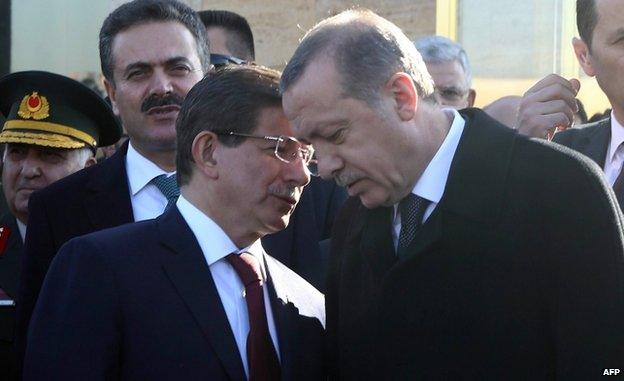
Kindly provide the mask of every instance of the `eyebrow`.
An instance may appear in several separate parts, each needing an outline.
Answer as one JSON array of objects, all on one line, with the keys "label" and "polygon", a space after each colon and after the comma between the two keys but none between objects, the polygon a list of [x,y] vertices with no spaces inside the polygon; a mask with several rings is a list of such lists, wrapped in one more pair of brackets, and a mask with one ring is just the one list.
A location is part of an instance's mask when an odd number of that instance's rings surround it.
[{"label": "eyebrow", "polygon": [[[152,67],[153,65],[147,62],[143,61],[138,61],[129,64],[126,66],[123,73],[126,74],[130,71],[134,69],[143,69]],[[167,67],[173,65],[180,63],[186,63],[192,66],[190,61],[187,57],[181,56],[175,56],[164,61],[163,66]]]}]

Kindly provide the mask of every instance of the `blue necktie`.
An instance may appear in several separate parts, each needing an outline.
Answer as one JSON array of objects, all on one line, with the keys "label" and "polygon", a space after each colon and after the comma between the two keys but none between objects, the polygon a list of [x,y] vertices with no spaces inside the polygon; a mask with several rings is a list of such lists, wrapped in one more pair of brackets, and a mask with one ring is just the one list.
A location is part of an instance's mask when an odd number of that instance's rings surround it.
[{"label": "blue necktie", "polygon": [[414,238],[418,229],[422,224],[424,214],[430,202],[428,200],[411,193],[399,202],[399,209],[401,217],[401,228],[398,242],[397,253],[398,257],[401,258],[407,254],[407,250]]},{"label": "blue necktie", "polygon": [[164,174],[163,174],[156,177],[151,181],[160,191],[166,198],[168,202],[165,210],[175,203],[180,194],[180,191],[177,184],[175,174],[168,177]]}]

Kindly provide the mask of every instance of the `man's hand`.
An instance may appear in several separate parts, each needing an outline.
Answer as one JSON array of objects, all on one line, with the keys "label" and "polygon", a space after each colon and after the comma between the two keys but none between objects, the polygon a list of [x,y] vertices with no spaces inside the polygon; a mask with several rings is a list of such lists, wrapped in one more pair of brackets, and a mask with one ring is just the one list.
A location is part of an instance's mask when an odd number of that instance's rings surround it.
[{"label": "man's hand", "polygon": [[574,118],[574,113],[578,111],[578,106],[576,102],[576,96],[580,88],[580,82],[576,79],[568,80],[556,74],[550,74],[539,81],[524,94],[520,103],[515,127],[520,133],[533,137],[551,139],[555,132],[571,128]]}]

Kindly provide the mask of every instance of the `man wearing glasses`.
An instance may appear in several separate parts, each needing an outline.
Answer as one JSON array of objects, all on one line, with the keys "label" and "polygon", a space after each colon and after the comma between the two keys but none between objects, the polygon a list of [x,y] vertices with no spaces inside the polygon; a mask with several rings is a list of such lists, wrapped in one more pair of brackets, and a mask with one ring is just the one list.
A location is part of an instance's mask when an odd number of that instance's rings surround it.
[{"label": "man wearing glasses", "polygon": [[457,43],[445,37],[433,35],[419,38],[414,43],[417,49],[422,56],[428,71],[434,82],[435,89],[434,96],[440,105],[454,108],[458,110],[469,107],[473,107],[476,96],[476,91],[472,87],[472,75],[470,63],[464,49]]},{"label": "man wearing glasses", "polygon": [[74,239],[62,248],[51,267],[43,287],[32,321],[25,362],[25,379],[46,379],[52,377],[70,380],[101,379],[108,375],[123,379],[294,380],[319,380],[325,377],[322,352],[324,337],[324,303],[322,295],[293,272],[263,251],[260,241],[261,236],[284,229],[310,176],[307,168],[313,153],[311,148],[291,137],[292,130],[281,108],[279,73],[259,66],[236,66],[210,74],[191,90],[183,104],[176,124],[177,140],[177,176],[182,192],[176,204],[155,220],[122,226]]},{"label": "man wearing glasses", "polygon": [[[312,177],[310,183],[305,189],[286,229],[266,236],[262,240],[262,244],[269,253],[323,292],[324,291],[327,269],[329,240],[335,216],[347,197],[346,190],[338,185],[332,180],[325,180],[319,177]],[[205,10],[198,13],[206,29],[211,49],[211,63],[217,68],[229,65],[237,65],[255,61],[255,55],[253,34],[248,22],[244,17],[233,12],[222,10]]]}]

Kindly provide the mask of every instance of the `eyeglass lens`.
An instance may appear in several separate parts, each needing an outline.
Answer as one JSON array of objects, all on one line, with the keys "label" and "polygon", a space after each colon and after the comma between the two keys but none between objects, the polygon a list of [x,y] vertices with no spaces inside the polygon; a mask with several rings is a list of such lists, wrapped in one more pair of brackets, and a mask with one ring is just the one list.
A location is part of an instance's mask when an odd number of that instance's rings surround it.
[{"label": "eyeglass lens", "polygon": [[291,163],[300,157],[312,175],[317,175],[317,171],[316,160],[312,160],[313,151],[312,149],[301,145],[302,144],[293,139],[288,137],[282,137],[277,142],[275,153],[281,160]]}]

